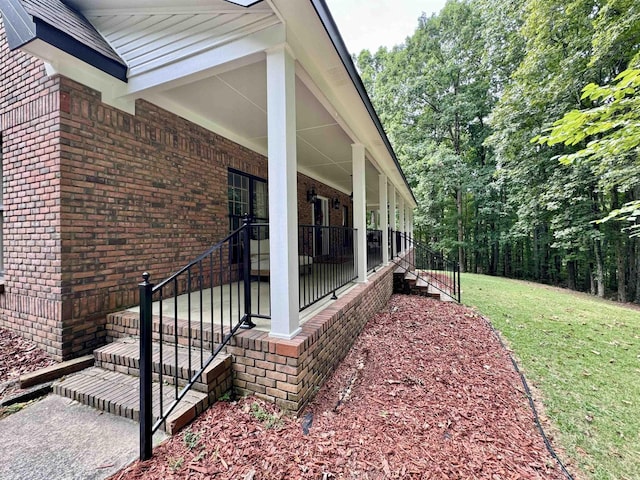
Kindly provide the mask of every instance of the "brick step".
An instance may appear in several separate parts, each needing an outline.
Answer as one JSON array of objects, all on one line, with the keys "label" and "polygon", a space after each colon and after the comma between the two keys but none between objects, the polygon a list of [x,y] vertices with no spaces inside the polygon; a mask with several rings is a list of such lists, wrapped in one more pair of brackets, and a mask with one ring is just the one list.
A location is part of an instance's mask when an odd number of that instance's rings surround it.
[{"label": "brick step", "polygon": [[[204,349],[211,350],[212,346],[220,343],[222,337],[219,322],[212,326],[210,322],[203,322],[201,330],[199,321],[192,321],[190,326],[188,320],[179,318],[176,323],[172,317],[165,316],[162,326],[162,343],[167,344],[175,343],[176,331],[178,339],[178,344],[184,346],[189,345],[200,348],[201,342]],[[118,338],[139,337],[140,333],[139,326],[139,313],[126,310],[107,315],[106,327],[107,333],[107,341],[113,341]],[[154,315],[152,320],[153,341],[160,341],[160,325],[158,317]],[[228,318],[224,326],[226,334],[230,331]]]},{"label": "brick step", "polygon": [[[139,422],[139,378],[119,372],[110,371],[97,367],[91,367],[54,383],[53,388],[54,393],[74,400],[97,409],[134,420]],[[191,390],[185,396],[171,414],[163,426],[164,430],[170,434],[174,434],[193,420],[218,398],[212,393],[208,394]],[[174,400],[174,389],[166,385],[163,388],[163,408],[167,408]],[[152,389],[153,398],[158,400],[160,393],[160,384],[154,381]],[[153,407],[153,414],[154,422],[159,418],[159,402],[155,401]]]},{"label": "brick step", "polygon": [[404,280],[410,284],[408,285],[415,286],[419,278],[419,275],[414,271],[406,271],[404,275]]},{"label": "brick step", "polygon": [[[162,352],[162,362],[160,358],[160,344],[153,342],[152,347],[152,365],[154,381],[160,381],[160,372],[162,372],[162,382],[176,384],[176,373],[178,386],[184,386],[200,370],[202,363],[207,361],[210,355],[210,351],[204,350],[201,358],[200,349],[171,345],[163,345]],[[139,376],[139,356],[140,348],[139,339],[128,337],[119,339],[94,351],[95,366],[109,370],[136,376]],[[193,388],[201,392],[206,393],[217,391],[219,396],[230,387],[231,379],[231,355],[220,353],[204,371],[199,381],[195,382]]]}]

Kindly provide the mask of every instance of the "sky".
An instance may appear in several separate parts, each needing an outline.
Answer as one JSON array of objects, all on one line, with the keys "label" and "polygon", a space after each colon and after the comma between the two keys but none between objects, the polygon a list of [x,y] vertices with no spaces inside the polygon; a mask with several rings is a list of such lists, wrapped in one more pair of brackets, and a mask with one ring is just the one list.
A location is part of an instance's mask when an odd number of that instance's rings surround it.
[{"label": "sky", "polygon": [[390,48],[404,42],[405,38],[414,32],[418,24],[418,19],[423,12],[429,16],[433,13],[438,13],[443,7],[447,0],[325,0],[331,12],[349,51],[358,54],[363,48],[375,52],[381,45]]}]

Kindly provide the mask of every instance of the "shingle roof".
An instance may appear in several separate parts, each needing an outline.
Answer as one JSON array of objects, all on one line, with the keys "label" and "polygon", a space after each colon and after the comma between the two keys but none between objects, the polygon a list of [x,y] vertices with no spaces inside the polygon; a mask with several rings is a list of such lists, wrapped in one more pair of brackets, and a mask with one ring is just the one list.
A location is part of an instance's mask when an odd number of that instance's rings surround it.
[{"label": "shingle roof", "polygon": [[7,34],[10,49],[19,48],[37,39],[49,44],[123,81],[127,81],[127,65],[107,42],[83,15],[66,4],[61,0],[0,0],[0,9]]},{"label": "shingle roof", "polygon": [[65,4],[60,0],[21,0],[26,10],[30,15],[43,21],[60,31],[69,35],[85,45],[107,57],[124,65],[124,61],[119,56],[83,15]]}]

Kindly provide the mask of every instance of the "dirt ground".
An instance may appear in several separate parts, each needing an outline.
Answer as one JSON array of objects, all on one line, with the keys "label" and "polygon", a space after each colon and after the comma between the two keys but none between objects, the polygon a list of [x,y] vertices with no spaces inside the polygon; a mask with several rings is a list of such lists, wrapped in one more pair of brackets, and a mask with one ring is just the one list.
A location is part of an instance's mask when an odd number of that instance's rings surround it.
[{"label": "dirt ground", "polygon": [[142,463],[137,462],[112,477],[117,480],[178,478],[201,479],[491,479],[564,479],[558,466],[547,451],[536,427],[520,381],[507,355],[485,320],[466,307],[415,296],[394,295],[385,309],[372,318],[350,352],[312,401],[298,417],[285,416],[273,406],[251,397],[231,402],[218,402],[188,428],[155,449],[153,459]]}]

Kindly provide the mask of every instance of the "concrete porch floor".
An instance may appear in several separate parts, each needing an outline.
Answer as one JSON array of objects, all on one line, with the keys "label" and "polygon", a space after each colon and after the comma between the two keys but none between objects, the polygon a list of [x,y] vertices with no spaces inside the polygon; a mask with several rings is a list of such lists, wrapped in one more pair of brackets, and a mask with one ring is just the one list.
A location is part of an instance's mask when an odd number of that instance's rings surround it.
[{"label": "concrete porch floor", "polygon": [[[177,318],[183,321],[188,320],[190,314],[192,324],[199,324],[202,318],[203,328],[209,330],[212,325],[217,329],[224,325],[223,330],[228,331],[244,312],[244,282],[238,281],[180,295],[172,298],[162,299],[162,317],[167,320]],[[252,277],[251,283],[252,315],[270,316],[270,279]],[[332,264],[325,264],[314,268],[310,274],[301,275],[299,284],[301,301],[308,301],[314,293],[313,290],[318,286],[326,291],[327,279]],[[328,306],[333,303],[331,289],[329,294],[312,305],[299,312],[299,321],[301,325]],[[252,317],[256,330],[269,332],[271,325],[270,318]],[[338,298],[355,286],[355,282],[350,282],[335,291]],[[155,316],[160,316],[160,300],[154,300],[151,313]],[[339,272],[346,278],[351,278],[353,270]],[[126,310],[135,313],[139,313],[139,305]]]}]

